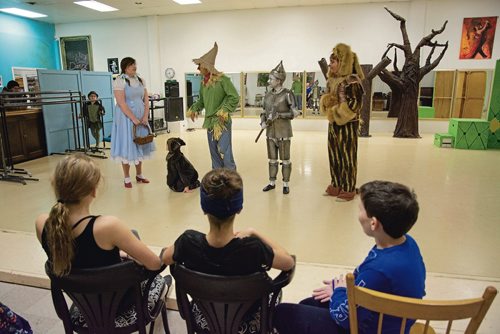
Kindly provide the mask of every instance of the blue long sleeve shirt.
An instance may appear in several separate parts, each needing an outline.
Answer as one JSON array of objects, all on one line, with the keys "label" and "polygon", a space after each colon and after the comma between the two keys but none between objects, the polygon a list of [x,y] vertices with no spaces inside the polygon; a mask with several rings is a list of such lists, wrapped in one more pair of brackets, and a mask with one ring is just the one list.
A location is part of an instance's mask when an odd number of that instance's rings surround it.
[{"label": "blue long sleeve shirt", "polygon": [[[399,245],[383,249],[372,248],[363,263],[356,268],[354,272],[356,286],[359,286],[386,293],[413,298],[422,298],[425,294],[425,287],[426,269],[419,248],[414,239],[407,234],[405,242]],[[346,288],[336,288],[330,301],[330,314],[336,323],[345,329],[349,329],[349,312]],[[377,333],[378,313],[359,307],[357,311],[359,332],[363,334]],[[385,315],[383,319],[382,333],[386,334],[399,333],[402,319]],[[408,333],[414,321],[408,320],[405,333]]]}]

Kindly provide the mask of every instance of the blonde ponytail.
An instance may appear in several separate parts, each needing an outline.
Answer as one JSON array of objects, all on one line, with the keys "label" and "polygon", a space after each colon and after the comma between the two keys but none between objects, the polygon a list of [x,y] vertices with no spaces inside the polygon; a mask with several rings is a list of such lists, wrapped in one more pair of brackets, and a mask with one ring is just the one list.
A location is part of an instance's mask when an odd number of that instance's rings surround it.
[{"label": "blonde ponytail", "polygon": [[52,271],[57,276],[63,276],[67,274],[71,271],[71,264],[74,257],[74,248],[73,243],[72,228],[69,222],[69,210],[64,204],[59,201],[52,208],[45,226],[47,235],[47,241],[52,259]]},{"label": "blonde ponytail", "polygon": [[57,276],[64,276],[70,272],[75,255],[74,242],[72,230],[72,224],[69,219],[70,213],[70,207],[80,204],[81,200],[95,191],[101,178],[100,170],[90,158],[83,154],[79,153],[66,157],[57,164],[52,181],[52,185],[57,199],[57,203],[52,208],[45,225],[49,255],[52,262],[52,271]]}]

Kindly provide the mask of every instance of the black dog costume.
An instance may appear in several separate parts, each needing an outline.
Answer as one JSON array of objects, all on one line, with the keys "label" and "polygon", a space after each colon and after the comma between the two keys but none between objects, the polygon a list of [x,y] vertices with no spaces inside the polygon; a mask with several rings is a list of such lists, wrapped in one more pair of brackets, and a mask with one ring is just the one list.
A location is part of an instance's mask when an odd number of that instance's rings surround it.
[{"label": "black dog costume", "polygon": [[169,138],[167,141],[167,147],[169,152],[166,157],[167,165],[167,184],[171,190],[178,192],[183,192],[186,186],[190,189],[194,189],[200,187],[200,183],[198,180],[198,173],[192,164],[187,159],[180,150],[181,146],[186,146],[185,142],[180,138]]}]

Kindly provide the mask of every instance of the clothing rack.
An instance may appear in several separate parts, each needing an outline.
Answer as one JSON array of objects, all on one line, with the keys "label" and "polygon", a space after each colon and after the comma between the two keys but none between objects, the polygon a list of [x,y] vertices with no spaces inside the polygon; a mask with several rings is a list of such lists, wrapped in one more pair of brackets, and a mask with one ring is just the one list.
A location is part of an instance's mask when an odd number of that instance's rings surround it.
[{"label": "clothing rack", "polygon": [[[0,121],[3,134],[0,132],[0,148],[2,167],[0,170],[0,181],[5,181],[16,182],[26,184],[25,180],[38,181],[36,178],[32,178],[30,173],[23,169],[19,169],[14,166],[8,132],[7,119],[8,110],[27,109],[49,105],[69,104],[71,108],[72,122],[74,142],[74,149],[68,149],[63,153],[57,154],[65,154],[77,151],[81,152],[88,153],[87,147],[82,148],[80,138],[78,114],[78,108],[82,109],[82,96],[80,91],[61,90],[59,91],[12,92],[4,93],[0,94]],[[29,177],[23,176],[28,175]]]}]

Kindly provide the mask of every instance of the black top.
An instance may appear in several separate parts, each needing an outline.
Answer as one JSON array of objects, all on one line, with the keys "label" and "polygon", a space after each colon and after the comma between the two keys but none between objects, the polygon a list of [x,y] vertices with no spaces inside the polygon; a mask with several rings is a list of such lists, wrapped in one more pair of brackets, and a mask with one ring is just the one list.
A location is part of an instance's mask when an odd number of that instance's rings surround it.
[{"label": "black top", "polygon": [[223,247],[217,248],[210,246],[206,239],[206,235],[200,232],[192,230],[187,230],[175,241],[173,258],[175,262],[180,263],[190,269],[208,274],[229,276],[244,275],[270,270],[273,260],[274,254],[272,249],[257,237],[235,238]]},{"label": "black top", "polygon": [[[81,219],[73,226],[73,230],[83,221],[88,218],[91,218],[83,232],[74,239],[74,245],[75,255],[72,264],[72,268],[84,269],[85,268],[94,268],[112,265],[122,262],[118,251],[120,250],[116,247],[111,250],[105,250],[99,247],[96,242],[93,233],[94,222],[98,216],[89,216]],[[47,241],[45,226],[42,232],[42,246],[50,260],[52,259]]]}]

